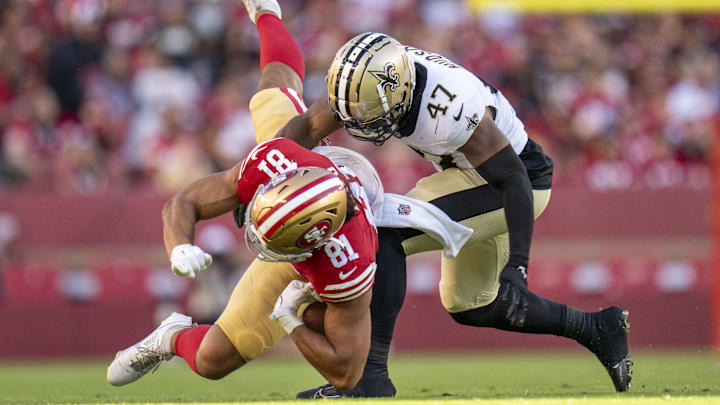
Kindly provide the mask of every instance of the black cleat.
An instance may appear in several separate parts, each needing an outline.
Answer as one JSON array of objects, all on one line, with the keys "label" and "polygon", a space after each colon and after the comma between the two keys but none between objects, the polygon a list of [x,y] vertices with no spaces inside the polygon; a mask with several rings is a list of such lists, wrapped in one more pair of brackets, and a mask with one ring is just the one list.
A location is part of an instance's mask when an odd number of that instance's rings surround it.
[{"label": "black cleat", "polygon": [[348,391],[342,391],[330,384],[326,384],[312,389],[300,392],[296,395],[296,399],[330,399],[348,397],[346,398],[377,397],[395,397],[396,390],[390,379],[385,379],[381,382],[373,382],[369,383],[363,380],[360,381],[356,387]]},{"label": "black cleat", "polygon": [[341,398],[345,395],[331,384],[326,384],[321,386],[308,390],[300,392],[296,395],[296,399],[322,399],[326,398],[330,399],[335,398]]},{"label": "black cleat", "polygon": [[612,381],[617,392],[625,392],[631,387],[632,372],[631,367],[633,363],[628,349],[629,311],[614,307],[609,307],[595,314],[596,328],[597,333],[590,343],[584,345],[595,354],[606,369]]}]

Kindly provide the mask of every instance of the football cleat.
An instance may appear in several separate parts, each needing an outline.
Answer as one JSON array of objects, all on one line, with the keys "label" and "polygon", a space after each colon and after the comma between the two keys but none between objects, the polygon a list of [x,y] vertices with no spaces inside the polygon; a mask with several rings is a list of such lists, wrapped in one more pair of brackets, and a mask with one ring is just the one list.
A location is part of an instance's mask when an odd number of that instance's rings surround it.
[{"label": "football cleat", "polygon": [[593,352],[607,370],[617,392],[627,392],[631,386],[632,372],[631,367],[633,363],[628,349],[629,311],[614,307],[609,307],[596,314],[597,338],[585,346]]},{"label": "football cleat", "polygon": [[395,397],[396,390],[390,379],[384,379],[382,382],[378,383],[361,380],[356,387],[348,391],[342,391],[330,384],[326,384],[312,389],[300,392],[296,395],[296,399],[332,399],[345,397],[350,398],[391,397]]},{"label": "football cleat", "polygon": [[342,392],[332,385],[330,384],[326,384],[321,386],[308,390],[300,392],[296,395],[296,399],[329,399],[340,398],[344,396]]},{"label": "football cleat", "polygon": [[173,313],[162,322],[159,327],[139,342],[117,353],[114,359],[107,369],[107,380],[111,385],[120,386],[136,381],[148,372],[159,367],[162,360],[169,360],[174,356],[171,346],[173,336],[178,332],[192,327],[193,325],[190,317],[177,313]]},{"label": "football cleat", "polygon": [[281,10],[279,5],[276,0],[242,0],[248,12],[250,19],[256,24],[256,17],[259,13],[264,11],[273,13],[279,18],[281,18]]}]

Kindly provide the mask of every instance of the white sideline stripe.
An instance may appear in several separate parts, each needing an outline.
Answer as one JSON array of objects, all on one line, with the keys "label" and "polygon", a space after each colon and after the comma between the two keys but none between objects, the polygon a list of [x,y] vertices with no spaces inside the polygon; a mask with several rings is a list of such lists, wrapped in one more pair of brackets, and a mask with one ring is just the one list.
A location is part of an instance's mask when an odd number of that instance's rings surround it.
[{"label": "white sideline stripe", "polygon": [[359,291],[364,289],[373,281],[374,277],[374,268],[373,272],[366,278],[364,280],[360,285],[353,289],[334,294],[325,294],[327,293],[320,294],[320,296],[328,299],[335,300],[341,298],[346,298],[353,295]]},{"label": "white sideline stripe", "polygon": [[267,238],[266,232],[270,229],[287,214],[310,199],[321,193],[334,187],[343,186],[342,182],[339,178],[335,177],[317,184],[294,198],[272,214],[259,228],[259,232]]},{"label": "white sideline stripe", "polygon": [[294,89],[290,88],[286,88],[286,89],[290,95],[294,98],[296,102],[300,105],[303,112],[307,111],[307,108],[305,104],[298,94]]},{"label": "white sideline stripe", "polygon": [[[328,302],[335,303],[350,301],[362,295],[372,288],[372,283],[369,283],[367,286],[357,293],[351,296],[339,299],[327,299]],[[374,277],[369,280],[374,280]]]},{"label": "white sideline stripe", "polygon": [[375,271],[376,263],[372,263],[356,278],[347,282],[339,284],[332,284],[325,287],[324,291],[343,290],[352,287],[359,283],[366,278],[368,274]]}]

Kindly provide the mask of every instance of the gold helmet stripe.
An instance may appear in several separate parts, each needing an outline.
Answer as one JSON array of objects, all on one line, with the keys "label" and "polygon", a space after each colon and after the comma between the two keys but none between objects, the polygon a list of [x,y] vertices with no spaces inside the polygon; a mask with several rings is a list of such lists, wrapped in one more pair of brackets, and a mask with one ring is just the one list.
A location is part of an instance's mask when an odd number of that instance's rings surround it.
[{"label": "gold helmet stripe", "polygon": [[338,177],[335,177],[321,182],[288,201],[273,213],[258,226],[258,230],[265,238],[269,239],[268,231],[272,230],[283,220],[286,215],[291,214],[297,208],[313,199],[319,195],[329,190],[345,187],[343,183]]}]

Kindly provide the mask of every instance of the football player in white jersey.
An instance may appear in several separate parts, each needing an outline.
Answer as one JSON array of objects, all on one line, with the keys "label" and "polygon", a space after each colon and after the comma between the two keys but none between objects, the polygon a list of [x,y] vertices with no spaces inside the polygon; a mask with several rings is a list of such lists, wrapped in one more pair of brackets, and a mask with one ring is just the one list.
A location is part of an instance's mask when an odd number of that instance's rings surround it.
[{"label": "football player in white jersey", "polygon": [[[627,344],[628,312],[615,307],[589,313],[540,297],[529,290],[526,277],[534,219],[541,214],[549,202],[553,164],[536,143],[529,139],[522,122],[501,92],[482,79],[440,55],[404,45],[383,33],[364,33],[348,41],[336,54],[327,74],[328,99],[317,102],[305,113],[292,119],[278,135],[310,147],[342,125],[352,137],[379,145],[393,137],[405,143],[435,166],[439,172],[420,180],[408,196],[429,202],[440,208],[453,219],[473,228],[474,234],[455,259],[442,258],[440,292],[442,303],[454,320],[462,324],[527,333],[552,334],[576,340],[595,354],[609,373],[618,392],[629,390],[632,364]],[[383,396],[395,392],[386,369],[387,354],[397,311],[387,307],[391,313],[373,318],[373,341],[364,376],[355,391],[342,393],[330,385],[299,393],[298,397],[339,396]],[[399,248],[410,254],[439,248],[436,242],[418,231],[408,229],[392,232]]]}]

